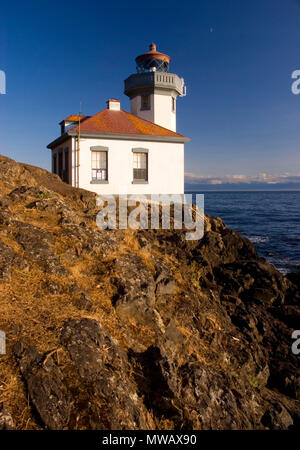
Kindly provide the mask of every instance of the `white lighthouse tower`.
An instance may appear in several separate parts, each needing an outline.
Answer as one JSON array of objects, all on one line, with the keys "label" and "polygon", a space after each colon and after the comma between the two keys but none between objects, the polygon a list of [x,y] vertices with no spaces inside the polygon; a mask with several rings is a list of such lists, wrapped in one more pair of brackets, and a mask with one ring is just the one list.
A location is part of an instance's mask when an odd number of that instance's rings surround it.
[{"label": "white lighthouse tower", "polygon": [[125,80],[125,93],[130,99],[131,109],[131,113],[139,117],[176,132],[176,97],[185,95],[185,88],[183,78],[169,72],[170,57],[157,51],[156,45],[153,42],[150,46],[149,51],[137,57],[136,62],[137,73],[130,76]]}]

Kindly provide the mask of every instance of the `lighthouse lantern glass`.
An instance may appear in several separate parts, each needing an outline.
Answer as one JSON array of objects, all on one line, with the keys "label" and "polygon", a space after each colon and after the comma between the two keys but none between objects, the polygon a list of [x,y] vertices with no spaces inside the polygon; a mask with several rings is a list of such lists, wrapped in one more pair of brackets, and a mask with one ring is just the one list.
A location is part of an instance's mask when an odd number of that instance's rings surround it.
[{"label": "lighthouse lantern glass", "polygon": [[145,59],[143,60],[138,62],[137,65],[137,73],[150,72],[154,71],[161,72],[168,72],[169,70],[169,63],[163,60],[159,59]]}]

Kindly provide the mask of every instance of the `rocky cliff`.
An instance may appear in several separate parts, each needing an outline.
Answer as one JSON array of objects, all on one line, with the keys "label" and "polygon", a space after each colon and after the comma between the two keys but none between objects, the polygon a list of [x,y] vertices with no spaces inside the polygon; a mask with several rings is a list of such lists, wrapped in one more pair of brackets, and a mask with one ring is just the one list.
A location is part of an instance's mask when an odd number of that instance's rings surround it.
[{"label": "rocky cliff", "polygon": [[0,157],[0,329],[6,332],[7,354],[0,356],[0,428],[37,429],[284,429],[300,427],[300,397],[299,356],[293,355],[291,335],[294,329],[299,329],[300,281],[296,274],[285,277],[258,255],[250,242],[225,226],[220,218],[205,217],[206,233],[201,241],[186,241],[182,231],[99,231],[95,225],[96,207],[95,194],[69,187],[47,171]]}]

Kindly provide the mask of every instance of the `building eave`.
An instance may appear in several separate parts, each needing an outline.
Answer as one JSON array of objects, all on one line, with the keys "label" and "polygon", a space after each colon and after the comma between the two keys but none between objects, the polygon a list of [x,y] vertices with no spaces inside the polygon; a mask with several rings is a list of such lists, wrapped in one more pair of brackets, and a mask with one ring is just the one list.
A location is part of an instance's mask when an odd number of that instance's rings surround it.
[{"label": "building eave", "polygon": [[[84,133],[84,132],[79,135],[83,138],[106,139],[123,140],[146,141],[160,142],[179,143],[186,143],[190,141],[190,138],[183,136],[167,136],[149,135],[145,135],[137,134],[139,135],[130,134],[96,133]],[[47,145],[47,149],[52,149],[58,146],[63,143],[70,138],[78,136],[78,132],[73,132],[70,130]]]},{"label": "building eave", "polygon": [[[164,136],[154,135],[132,134],[127,134],[105,133],[89,133],[81,132],[80,136],[83,138],[91,138],[108,139],[125,140],[148,141],[162,142],[179,143],[185,143],[190,141],[190,139],[184,136]],[[78,136],[78,132],[74,132],[73,133],[71,129],[67,134],[70,136]]]},{"label": "building eave", "polygon": [[56,147],[64,142],[70,138],[72,136],[67,132],[65,133],[47,145],[48,150],[49,149],[53,149],[52,148]]}]

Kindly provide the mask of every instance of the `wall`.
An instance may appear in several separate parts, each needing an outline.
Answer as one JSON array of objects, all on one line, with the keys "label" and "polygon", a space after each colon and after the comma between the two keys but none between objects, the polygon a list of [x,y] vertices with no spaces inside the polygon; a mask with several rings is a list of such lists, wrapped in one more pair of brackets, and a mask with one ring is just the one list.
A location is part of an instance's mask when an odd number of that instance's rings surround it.
[{"label": "wall", "polygon": [[[159,125],[176,132],[176,107],[174,113],[172,110],[172,95],[167,91],[166,93],[162,94],[156,92],[155,94],[150,94],[150,98],[151,110],[141,110],[141,97],[142,96],[138,95],[131,99],[131,113],[137,115],[137,116],[155,123],[155,124]],[[177,97],[174,95],[175,99]]]},{"label": "wall", "polygon": [[[61,150],[64,153],[67,149],[69,152],[69,169],[68,174],[69,180],[71,183],[73,161],[72,142],[72,138],[71,138],[67,140],[62,144],[55,148],[51,151],[51,162],[52,172],[54,172],[53,163],[53,155],[56,154],[57,156],[57,170],[58,168],[58,155]],[[65,170],[65,155],[63,155],[63,170]],[[56,173],[58,174],[58,169]]]},{"label": "wall", "polygon": [[149,110],[141,110],[141,97],[142,96],[138,95],[131,99],[131,113],[141,118],[155,123],[154,118],[154,95],[150,93],[150,101],[151,109]]},{"label": "wall", "polygon": [[[174,113],[172,110],[172,97],[171,95],[155,93],[154,98],[154,123],[169,129],[176,132],[176,107]],[[176,105],[176,99],[175,102]]]},{"label": "wall", "polygon": [[[184,144],[178,143],[166,143],[156,142],[120,140],[114,139],[89,139],[83,138],[80,144],[80,174],[79,183],[80,187],[97,193],[108,194],[184,194]],[[108,147],[108,184],[91,184],[91,154],[90,147],[98,145]],[[133,184],[133,155],[132,148],[137,148],[139,147],[148,149],[148,184]]]}]

